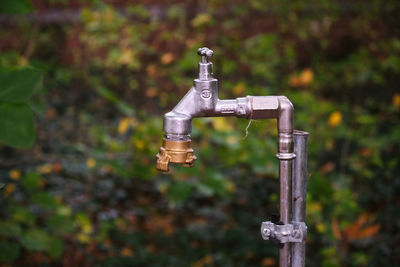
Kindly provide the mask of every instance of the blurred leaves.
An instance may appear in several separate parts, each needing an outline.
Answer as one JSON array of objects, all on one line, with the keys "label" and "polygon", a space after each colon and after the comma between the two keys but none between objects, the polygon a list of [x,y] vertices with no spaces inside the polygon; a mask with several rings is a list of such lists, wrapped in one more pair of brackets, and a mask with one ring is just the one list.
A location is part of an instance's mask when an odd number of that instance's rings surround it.
[{"label": "blurred leaves", "polygon": [[33,115],[31,110],[27,104],[0,103],[0,141],[2,142],[18,148],[28,148],[33,144],[34,140],[34,126]]},{"label": "blurred leaves", "polygon": [[25,14],[30,12],[33,11],[32,5],[30,0],[2,0],[0,3],[0,13],[5,14],[11,14],[15,15],[21,14]]},{"label": "blurred leaves", "polygon": [[41,71],[31,68],[25,68],[13,70],[1,68],[0,71],[0,142],[19,148],[29,148],[33,144],[35,136],[34,131],[34,127],[33,114],[29,106],[26,101],[30,99],[35,90],[41,85],[42,75]]},{"label": "blurred leaves", "polygon": [[14,242],[7,241],[3,240],[0,240],[0,262],[7,263],[9,263],[15,260],[19,257],[20,253],[20,249],[18,245]]},{"label": "blurred leaves", "polygon": [[17,103],[25,102],[31,97],[35,90],[37,90],[41,83],[42,78],[42,74],[40,70],[28,68],[19,69],[10,71],[0,69],[0,101],[4,102],[8,102]]},{"label": "blurred leaves", "polygon": [[[309,131],[309,173],[307,203],[308,247],[307,264],[319,266],[392,266],[400,252],[396,244],[399,221],[396,216],[399,166],[398,151],[400,147],[398,78],[400,70],[400,42],[395,35],[397,7],[393,4],[380,1],[358,3],[351,1],[345,5],[330,1],[312,4],[301,1],[286,3],[253,0],[247,3],[216,1],[201,4],[199,11],[189,3],[165,4],[161,8],[132,3],[111,6],[110,2],[96,1],[80,9],[80,21],[63,25],[46,24],[36,37],[30,37],[32,26],[22,20],[15,28],[2,27],[0,89],[0,138],[8,138],[22,148],[32,143],[33,119],[28,128],[19,127],[18,122],[27,121],[29,107],[38,112],[38,143],[28,152],[2,148],[4,153],[0,183],[3,196],[0,230],[0,262],[18,264],[83,266],[87,265],[134,266],[274,266],[277,262],[277,250],[257,237],[259,222],[278,210],[278,169],[276,157],[276,121],[253,121],[246,131],[249,121],[230,118],[206,118],[194,120],[192,137],[198,161],[192,169],[175,166],[169,175],[156,172],[154,158],[162,142],[162,115],[173,107],[191,86],[197,74],[197,47],[209,46],[214,48],[214,72],[220,83],[220,99],[257,95],[287,95],[295,105],[295,128]],[[52,10],[70,6],[66,0],[53,0],[43,6]],[[44,88],[34,95],[43,80],[37,68],[47,70]],[[3,1],[0,6],[26,5],[29,1]],[[25,45],[33,43],[32,56],[27,58]]]}]

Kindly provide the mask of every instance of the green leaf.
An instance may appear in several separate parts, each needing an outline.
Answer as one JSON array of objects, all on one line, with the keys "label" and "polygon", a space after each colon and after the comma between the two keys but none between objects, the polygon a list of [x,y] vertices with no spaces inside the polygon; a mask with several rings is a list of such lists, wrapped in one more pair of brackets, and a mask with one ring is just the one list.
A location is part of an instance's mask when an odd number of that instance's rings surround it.
[{"label": "green leaf", "polygon": [[21,229],[19,225],[20,224],[14,223],[16,222],[0,221],[0,236],[7,237],[19,237],[21,233]]},{"label": "green leaf", "polygon": [[3,69],[0,70],[0,101],[18,103],[27,101],[31,97],[34,92],[41,84],[42,79],[42,75],[41,71],[36,69],[30,68],[24,68],[10,71]]},{"label": "green leaf", "polygon": [[26,224],[32,225],[35,221],[35,217],[33,213],[30,212],[27,208],[23,207],[17,207],[15,206],[11,208],[11,212],[12,216],[11,215],[12,220]]},{"label": "green leaf", "polygon": [[33,10],[31,5],[30,0],[1,0],[0,3],[0,14],[25,14],[30,12]]},{"label": "green leaf", "polygon": [[43,208],[52,210],[56,209],[59,204],[56,201],[53,196],[45,192],[39,192],[41,193],[37,193],[32,196],[31,200],[33,203],[38,205],[42,207]]},{"label": "green leaf", "polygon": [[21,182],[24,189],[30,192],[34,191],[34,190],[39,188],[40,184],[41,177],[38,173],[32,172],[34,173],[29,173],[23,178],[22,182]]},{"label": "green leaf", "polygon": [[54,237],[50,236],[47,232],[37,229],[28,230],[21,239],[21,242],[26,249],[30,251],[44,251],[49,253],[52,258],[58,258],[61,254],[63,250],[63,244],[61,239]]},{"label": "green leaf", "polygon": [[52,258],[59,258],[62,254],[64,247],[64,243],[63,245],[62,239],[58,238],[51,238],[48,243],[48,247],[46,249],[49,254]]},{"label": "green leaf", "polygon": [[25,233],[21,239],[21,242],[25,248],[31,251],[44,251],[49,247],[49,243],[51,238],[49,234],[41,230],[37,229],[32,229],[34,230],[29,230]]},{"label": "green leaf", "polygon": [[172,200],[174,202],[179,204],[180,203],[184,202],[190,195],[193,189],[193,188],[190,184],[183,182],[177,182],[172,184],[168,191],[168,195],[171,201]]},{"label": "green leaf", "polygon": [[75,225],[74,221],[70,218],[65,216],[56,215],[49,218],[48,223],[50,227],[53,231],[54,233],[63,235],[72,233],[75,229]]},{"label": "green leaf", "polygon": [[18,258],[19,254],[20,254],[20,250],[19,246],[15,242],[11,242],[3,240],[0,240],[0,262],[11,262]]},{"label": "green leaf", "polygon": [[34,125],[33,114],[31,110],[27,104],[22,104],[0,103],[0,142],[13,146],[17,148],[29,148],[33,144],[35,136],[34,131]]}]

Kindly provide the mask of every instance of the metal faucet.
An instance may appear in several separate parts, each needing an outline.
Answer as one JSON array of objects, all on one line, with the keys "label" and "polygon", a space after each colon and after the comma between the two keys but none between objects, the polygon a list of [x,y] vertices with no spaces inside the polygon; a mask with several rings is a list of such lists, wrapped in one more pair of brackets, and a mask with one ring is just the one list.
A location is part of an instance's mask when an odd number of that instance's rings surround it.
[{"label": "metal faucet", "polygon": [[[256,119],[277,119],[278,131],[278,151],[276,155],[279,160],[280,192],[280,221],[278,225],[272,222],[264,222],[261,227],[262,237],[267,240],[275,239],[279,241],[281,246],[280,253],[280,266],[284,267],[305,265],[292,265],[291,258],[290,242],[304,243],[306,228],[304,222],[298,223],[292,223],[292,190],[293,161],[296,157],[294,150],[293,114],[294,110],[293,105],[286,96],[247,96],[234,99],[222,100],[218,99],[218,80],[213,77],[213,65],[210,61],[213,51],[205,47],[198,49],[198,53],[201,57],[201,62],[198,63],[199,75],[194,81],[193,86],[173,110],[164,115],[163,127],[164,133],[163,144],[157,156],[157,169],[164,172],[169,172],[169,163],[179,163],[187,167],[192,167],[196,159],[191,144],[192,119],[200,117],[222,117],[235,116],[239,118]],[[302,199],[305,215],[305,195],[295,196]],[[308,135],[302,131],[301,136]]]}]

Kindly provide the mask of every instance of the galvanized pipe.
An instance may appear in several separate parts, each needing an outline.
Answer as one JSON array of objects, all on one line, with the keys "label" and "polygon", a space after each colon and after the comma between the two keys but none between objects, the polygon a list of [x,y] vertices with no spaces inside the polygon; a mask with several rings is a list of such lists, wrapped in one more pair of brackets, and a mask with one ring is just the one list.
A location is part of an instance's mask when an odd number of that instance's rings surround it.
[{"label": "galvanized pipe", "polygon": [[[285,97],[280,95],[279,100],[278,130],[278,152],[277,157],[279,160],[280,193],[280,220],[285,224],[291,223],[291,208],[292,200],[291,202],[292,172],[292,167],[293,169],[292,161],[295,157],[293,143],[293,104]],[[289,267],[291,262],[291,243],[286,243],[283,248],[280,249],[280,267]]]},{"label": "galvanized pipe", "polygon": [[[292,160],[280,160],[279,166],[280,186],[280,220],[284,223],[282,224],[287,224],[291,222],[291,215],[290,217],[291,209],[291,190],[292,164]],[[280,249],[280,256],[279,263],[280,267],[289,267],[291,260],[291,243],[286,243],[283,248]]]},{"label": "galvanized pipe", "polygon": [[[295,130],[293,134],[294,142],[294,150],[296,157],[293,163],[292,197],[292,220],[298,222],[305,222],[306,212],[306,199],[307,177],[308,174],[307,169],[307,158],[308,156],[307,141],[309,133],[308,132],[300,131]],[[292,267],[305,267],[305,253],[306,245],[304,241],[300,243],[292,243],[292,254],[291,256],[292,260]]]}]

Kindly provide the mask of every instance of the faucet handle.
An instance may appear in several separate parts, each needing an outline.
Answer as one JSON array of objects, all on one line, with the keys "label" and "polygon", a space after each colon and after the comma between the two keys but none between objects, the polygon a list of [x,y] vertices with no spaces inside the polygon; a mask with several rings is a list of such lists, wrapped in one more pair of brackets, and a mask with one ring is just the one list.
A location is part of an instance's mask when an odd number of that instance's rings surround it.
[{"label": "faucet handle", "polygon": [[202,63],[207,63],[209,62],[209,58],[213,55],[213,50],[210,49],[206,47],[203,47],[198,49],[198,56],[199,54],[202,58]]}]

